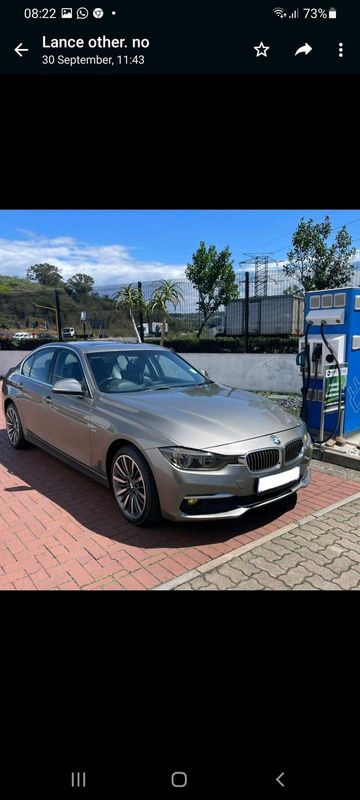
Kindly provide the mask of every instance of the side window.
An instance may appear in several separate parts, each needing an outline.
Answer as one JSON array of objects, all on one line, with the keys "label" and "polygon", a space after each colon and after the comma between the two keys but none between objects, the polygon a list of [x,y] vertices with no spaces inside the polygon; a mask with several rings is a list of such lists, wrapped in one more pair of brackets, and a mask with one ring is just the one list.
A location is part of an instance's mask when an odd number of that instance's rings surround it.
[{"label": "side window", "polygon": [[84,374],[79,359],[73,352],[66,350],[61,350],[57,357],[53,371],[52,382],[53,385],[60,380],[72,378],[78,380],[81,384],[84,380]]},{"label": "side window", "polygon": [[33,355],[26,359],[26,360],[23,364],[22,370],[22,374],[26,376],[29,376],[31,368],[34,358],[34,353]]},{"label": "side window", "polygon": [[40,381],[44,383],[49,383],[49,376],[50,368],[53,356],[55,351],[47,349],[48,350],[40,351],[34,354],[34,358],[30,370],[30,378]]}]

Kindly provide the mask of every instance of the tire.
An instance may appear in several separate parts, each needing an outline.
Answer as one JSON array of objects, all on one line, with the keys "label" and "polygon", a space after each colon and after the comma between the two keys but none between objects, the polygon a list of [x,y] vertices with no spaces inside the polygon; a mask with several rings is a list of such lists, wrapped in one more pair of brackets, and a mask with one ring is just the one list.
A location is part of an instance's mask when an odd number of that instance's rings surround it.
[{"label": "tire", "polygon": [[9,442],[13,448],[17,450],[26,449],[29,445],[25,439],[19,414],[17,408],[13,403],[9,403],[6,409],[6,429]]},{"label": "tire", "polygon": [[117,506],[126,520],[138,526],[150,526],[161,520],[161,514],[157,488],[151,470],[141,453],[134,447],[130,445],[119,448],[113,459],[111,467],[111,484]]}]

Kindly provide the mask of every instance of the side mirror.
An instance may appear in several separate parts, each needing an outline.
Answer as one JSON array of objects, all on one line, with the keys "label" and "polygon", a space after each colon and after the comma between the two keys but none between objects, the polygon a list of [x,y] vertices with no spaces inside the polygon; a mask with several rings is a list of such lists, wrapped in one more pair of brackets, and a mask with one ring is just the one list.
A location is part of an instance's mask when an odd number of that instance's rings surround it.
[{"label": "side mirror", "polygon": [[209,379],[209,376],[207,370],[201,369],[199,370],[202,375],[206,378]]},{"label": "side mirror", "polygon": [[75,379],[63,379],[56,382],[51,390],[56,393],[61,393],[70,394],[83,395],[87,394],[81,383]]}]

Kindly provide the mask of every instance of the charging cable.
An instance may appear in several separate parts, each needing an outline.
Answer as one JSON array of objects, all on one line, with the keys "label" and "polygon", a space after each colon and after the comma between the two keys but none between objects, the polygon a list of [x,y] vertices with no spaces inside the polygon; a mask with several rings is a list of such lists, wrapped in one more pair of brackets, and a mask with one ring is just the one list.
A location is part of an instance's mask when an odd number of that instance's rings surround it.
[{"label": "charging cable", "polygon": [[[339,378],[338,403],[338,410],[335,428],[333,430],[330,435],[320,441],[313,439],[316,444],[323,444],[327,442],[331,439],[335,437],[339,427],[341,416],[341,395],[342,391],[341,382],[341,369],[337,358],[334,351],[325,336],[323,328],[325,323],[321,321],[320,330],[321,336],[323,340],[326,347],[329,351],[335,361],[338,372]],[[324,396],[322,402],[325,403],[325,398]]]},{"label": "charging cable", "polygon": [[[309,321],[306,328],[305,332],[304,363],[306,359],[306,369],[303,365],[303,386],[302,390],[303,396],[302,405],[300,413],[301,418],[307,425],[308,417],[308,411],[307,400],[311,376],[311,372],[310,349],[308,339],[309,330],[313,322]],[[335,437],[339,427],[341,416],[341,395],[342,391],[341,384],[341,369],[337,358],[333,349],[324,334],[324,329],[325,321],[320,323],[320,332],[325,346],[333,357],[338,371],[339,378],[338,411],[335,428],[327,437],[321,440],[317,440],[312,437],[315,444],[323,444]],[[314,359],[315,363],[315,372],[314,381],[316,382],[318,374],[318,365],[319,359]],[[307,367],[307,381],[305,378],[305,373]],[[322,402],[324,403],[325,399],[324,396]]]},{"label": "charging cable", "polygon": [[308,322],[305,332],[304,360],[304,362],[306,358],[307,366],[307,380],[305,383],[305,364],[302,369],[303,379],[303,384],[302,391],[303,395],[302,404],[300,415],[301,419],[307,424],[307,419],[308,415],[307,410],[307,398],[310,382],[310,359],[308,339],[308,335],[312,322]]}]

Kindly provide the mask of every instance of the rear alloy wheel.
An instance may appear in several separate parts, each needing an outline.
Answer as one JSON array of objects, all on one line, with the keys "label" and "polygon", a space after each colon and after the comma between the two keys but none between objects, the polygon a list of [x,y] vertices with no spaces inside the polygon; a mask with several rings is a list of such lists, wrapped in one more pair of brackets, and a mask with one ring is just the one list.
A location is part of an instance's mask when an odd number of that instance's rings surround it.
[{"label": "rear alloy wheel", "polygon": [[6,410],[6,426],[8,438],[11,445],[14,449],[25,449],[28,445],[24,436],[20,418],[17,410],[14,404],[10,403]]},{"label": "rear alloy wheel", "polygon": [[136,525],[143,526],[157,523],[161,516],[158,495],[154,479],[150,469],[142,455],[134,448],[130,446],[124,446],[118,450],[113,460],[111,470],[111,481],[116,502],[121,512],[126,519]]}]

